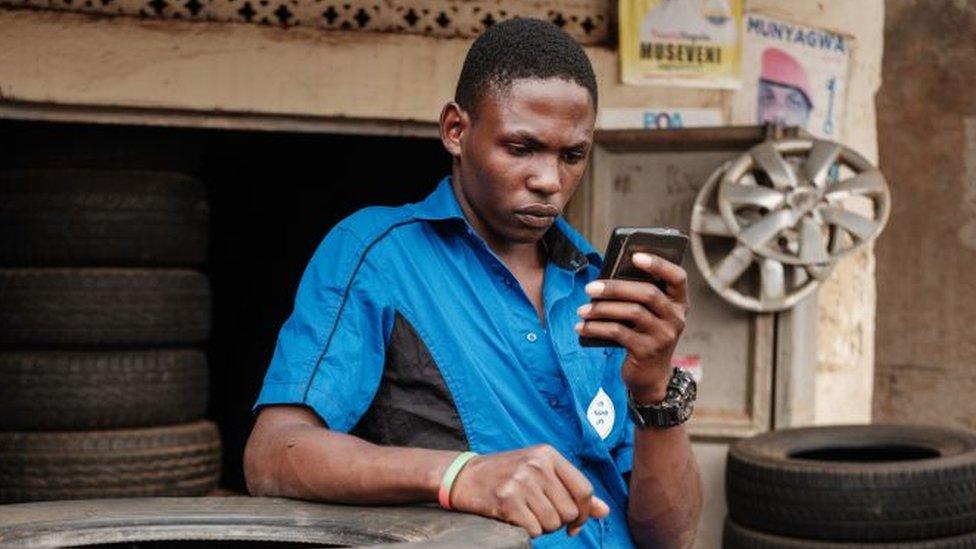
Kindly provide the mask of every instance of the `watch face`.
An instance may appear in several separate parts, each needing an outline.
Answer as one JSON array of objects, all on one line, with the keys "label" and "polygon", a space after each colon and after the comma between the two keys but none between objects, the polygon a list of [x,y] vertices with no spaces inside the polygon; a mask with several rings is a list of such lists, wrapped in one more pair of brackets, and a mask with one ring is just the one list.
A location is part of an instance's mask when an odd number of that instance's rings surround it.
[{"label": "watch face", "polygon": [[689,373],[683,370],[675,369],[669,382],[667,395],[664,401],[656,405],[640,405],[633,400],[632,395],[628,394],[628,401],[629,415],[638,427],[642,428],[651,427],[670,427],[683,423],[689,419],[693,410],[697,389],[697,385]]}]

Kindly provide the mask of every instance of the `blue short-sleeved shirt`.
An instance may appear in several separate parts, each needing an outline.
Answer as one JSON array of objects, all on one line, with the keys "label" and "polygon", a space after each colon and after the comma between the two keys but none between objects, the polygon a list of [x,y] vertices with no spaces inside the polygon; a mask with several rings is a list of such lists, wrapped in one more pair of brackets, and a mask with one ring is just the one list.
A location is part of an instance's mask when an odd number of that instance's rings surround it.
[{"label": "blue short-sleeved shirt", "polygon": [[331,430],[348,432],[379,444],[492,453],[549,443],[588,477],[597,493],[613,510],[605,520],[588,520],[580,535],[569,539],[563,529],[536,539],[534,547],[632,547],[626,520],[627,487],[623,474],[631,470],[633,429],[626,412],[626,392],[620,376],[622,349],[580,347],[574,327],[579,306],[590,301],[582,288],[598,274],[601,260],[590,244],[560,217],[542,240],[548,255],[543,284],[544,324],[514,276],[467,223],[447,178],[423,201],[398,207],[369,207],[337,223],[317,249],[301,280],[293,313],[284,324],[255,409],[271,404],[301,404],[313,409]]}]

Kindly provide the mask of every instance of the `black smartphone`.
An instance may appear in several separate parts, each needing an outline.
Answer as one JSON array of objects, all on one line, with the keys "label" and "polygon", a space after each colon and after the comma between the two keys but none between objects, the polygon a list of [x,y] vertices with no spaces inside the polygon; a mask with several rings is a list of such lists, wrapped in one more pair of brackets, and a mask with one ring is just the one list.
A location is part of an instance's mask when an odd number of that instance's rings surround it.
[{"label": "black smartphone", "polygon": [[[677,265],[681,264],[689,238],[676,229],[670,228],[631,227],[617,227],[613,232],[609,241],[599,279],[611,279],[634,280],[652,283],[664,292],[667,284],[634,265],[631,259],[635,253],[642,252],[657,256]],[[588,347],[608,347],[621,346],[615,342],[599,338],[579,337],[580,345]]]}]

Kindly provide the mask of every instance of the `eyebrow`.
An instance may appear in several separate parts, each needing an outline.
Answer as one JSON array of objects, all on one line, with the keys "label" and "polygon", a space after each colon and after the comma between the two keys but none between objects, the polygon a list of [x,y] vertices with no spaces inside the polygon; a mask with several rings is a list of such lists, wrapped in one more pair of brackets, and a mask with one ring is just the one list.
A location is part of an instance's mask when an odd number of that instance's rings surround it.
[{"label": "eyebrow", "polygon": [[[509,139],[516,138],[524,141],[531,146],[539,148],[545,148],[546,144],[540,140],[530,132],[523,130],[519,130],[505,135],[504,138]],[[587,148],[590,144],[589,140],[583,140],[578,142],[564,148],[564,150],[577,150]]]}]

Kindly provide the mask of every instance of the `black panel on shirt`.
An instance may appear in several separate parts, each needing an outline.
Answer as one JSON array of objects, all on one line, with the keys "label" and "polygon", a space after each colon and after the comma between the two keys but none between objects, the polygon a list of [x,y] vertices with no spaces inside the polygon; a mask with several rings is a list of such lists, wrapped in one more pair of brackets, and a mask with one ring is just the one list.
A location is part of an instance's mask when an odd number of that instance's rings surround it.
[{"label": "black panel on shirt", "polygon": [[434,449],[469,450],[469,444],[454,401],[437,365],[423,341],[409,322],[398,312],[387,348],[383,375],[377,392],[368,410],[350,433],[376,444]]}]

